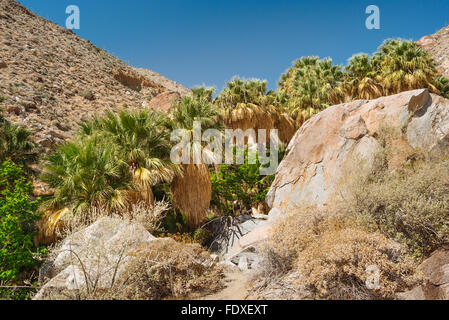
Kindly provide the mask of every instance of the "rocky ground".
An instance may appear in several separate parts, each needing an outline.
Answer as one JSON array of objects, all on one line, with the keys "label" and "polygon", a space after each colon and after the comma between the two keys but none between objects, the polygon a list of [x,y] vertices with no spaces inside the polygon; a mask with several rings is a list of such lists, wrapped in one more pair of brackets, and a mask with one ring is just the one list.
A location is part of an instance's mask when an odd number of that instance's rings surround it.
[{"label": "rocky ground", "polygon": [[436,62],[438,69],[444,76],[449,77],[449,55],[448,57],[449,49],[449,26],[440,30],[432,35],[426,36],[422,38],[418,41],[418,45],[419,45],[430,53]]},{"label": "rocky ground", "polygon": [[0,95],[3,101],[0,106],[6,118],[32,131],[37,142],[45,149],[68,138],[78,126],[78,124],[109,109],[116,110],[123,108],[138,108],[148,106],[151,99],[163,92],[174,92],[181,95],[187,94],[190,90],[150,70],[133,68],[70,31],[34,14],[13,0],[0,0]]}]

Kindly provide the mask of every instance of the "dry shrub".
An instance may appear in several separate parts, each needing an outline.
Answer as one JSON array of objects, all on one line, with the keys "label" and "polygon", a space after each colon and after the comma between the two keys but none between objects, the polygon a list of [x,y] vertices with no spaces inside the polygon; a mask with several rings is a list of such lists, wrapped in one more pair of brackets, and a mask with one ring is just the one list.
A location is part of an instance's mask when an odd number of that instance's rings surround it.
[{"label": "dry shrub", "polygon": [[158,234],[164,231],[162,224],[162,222],[170,208],[170,204],[166,202],[160,201],[153,204],[155,205],[149,205],[144,202],[140,202],[136,204],[131,204],[131,209],[123,213],[123,217],[127,220],[138,223],[141,225],[149,232],[153,235]]},{"label": "dry shrub", "polygon": [[[273,229],[273,233],[264,251],[265,255],[259,271],[259,276],[266,279],[266,283],[277,281],[281,278],[293,273],[299,274],[297,287],[306,289],[310,298],[319,299],[388,299],[394,297],[394,293],[406,289],[415,282],[413,275],[415,265],[400,245],[377,233],[367,233],[359,230],[353,229],[344,214],[340,214],[341,210],[320,209],[315,207],[310,207],[297,210],[292,214],[277,222]],[[369,290],[365,283],[369,275],[367,268],[374,265],[380,269],[380,288],[376,290]]]},{"label": "dry shrub", "polygon": [[[61,246],[53,248],[50,253],[47,273],[42,275],[42,280],[48,280],[45,291],[40,295],[39,299],[60,300],[142,300],[178,299],[193,298],[212,293],[221,288],[221,280],[223,276],[223,271],[221,266],[215,264],[207,251],[197,244],[182,244],[168,238],[155,239],[148,243],[140,242],[144,237],[138,235],[142,233],[143,228],[139,228],[122,217],[102,218],[101,228],[89,231],[88,235],[93,231],[93,236],[85,236],[86,229],[67,237],[68,242],[63,242]],[[49,286],[53,278],[62,272],[75,281],[71,284]],[[114,233],[117,229],[129,233],[111,242],[113,238],[100,236]]]},{"label": "dry shrub", "polygon": [[275,226],[267,248],[268,250],[265,254],[270,256],[268,260],[275,260],[275,263],[271,263],[272,268],[265,266],[265,271],[277,273],[287,270],[290,270],[294,265],[298,255],[302,251],[319,237],[327,226],[327,224],[335,221],[339,218],[333,216],[331,220],[332,213],[312,207],[307,207],[300,209],[294,213],[287,216],[283,219],[277,222]]},{"label": "dry shrub", "polygon": [[61,225],[64,226],[58,232],[58,238],[62,239],[76,232],[89,226],[102,217],[108,217],[117,218],[129,222],[134,222],[142,225],[150,234],[155,235],[164,232],[162,225],[162,222],[170,208],[170,204],[163,201],[157,202],[153,205],[150,205],[143,201],[132,205],[128,208],[122,211],[111,212],[111,211],[93,207],[88,210],[74,212],[63,216]]},{"label": "dry shrub", "polygon": [[[297,264],[298,272],[304,276],[303,280],[315,298],[336,299],[395,299],[395,293],[408,289],[416,281],[413,277],[415,266],[412,259],[407,256],[402,248],[396,243],[379,234],[365,232],[350,228],[339,230],[330,230],[323,233],[318,240],[313,242],[303,251],[298,255]],[[380,272],[379,289],[368,289],[366,282],[371,274],[367,271],[370,266],[377,267]]]},{"label": "dry shrub", "polygon": [[361,179],[351,187],[348,208],[350,216],[354,218],[358,227],[369,232],[377,231],[394,240],[406,245],[412,254],[418,259],[424,258],[434,250],[449,241],[449,161],[442,157],[428,161],[422,161],[420,156],[414,156],[407,159],[403,167],[392,172],[387,170],[374,172],[367,179]]},{"label": "dry shrub", "polygon": [[135,258],[128,265],[125,271],[118,280],[111,293],[110,298],[115,299],[150,300],[173,299],[190,299],[217,291],[220,287],[223,276],[222,269],[211,261],[210,255],[197,244],[182,244],[170,239],[165,239],[154,242],[149,246],[135,250]]}]

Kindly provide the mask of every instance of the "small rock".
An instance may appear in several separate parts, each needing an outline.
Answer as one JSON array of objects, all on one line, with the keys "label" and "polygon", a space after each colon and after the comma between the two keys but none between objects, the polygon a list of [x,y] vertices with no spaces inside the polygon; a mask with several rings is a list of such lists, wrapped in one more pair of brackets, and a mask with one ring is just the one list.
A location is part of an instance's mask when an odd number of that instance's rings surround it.
[{"label": "small rock", "polygon": [[241,271],[247,271],[248,269],[248,260],[246,256],[241,256],[239,260],[238,267]]},{"label": "small rock", "polygon": [[10,106],[6,109],[9,113],[13,113],[17,115],[23,114],[25,112],[25,108],[21,106]]},{"label": "small rock", "polygon": [[7,65],[4,61],[0,60],[0,69],[7,68]]},{"label": "small rock", "polygon": [[36,110],[38,110],[38,109],[35,102],[33,101],[24,101],[20,104],[25,108],[25,110],[28,112]]}]

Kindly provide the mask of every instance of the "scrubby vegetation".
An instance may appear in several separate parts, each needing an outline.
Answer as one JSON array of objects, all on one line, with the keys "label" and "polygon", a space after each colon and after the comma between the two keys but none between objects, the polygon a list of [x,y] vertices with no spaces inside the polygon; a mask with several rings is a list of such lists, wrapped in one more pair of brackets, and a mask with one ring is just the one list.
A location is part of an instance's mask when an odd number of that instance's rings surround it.
[{"label": "scrubby vegetation", "polygon": [[[292,67],[282,76],[277,90],[268,90],[266,80],[233,78],[215,98],[214,89],[203,87],[192,88],[192,94],[175,103],[168,115],[151,110],[109,112],[84,124],[74,138],[58,146],[39,163],[43,170],[40,180],[48,184],[52,192],[42,203],[33,197],[29,165],[39,161],[30,133],[0,117],[0,240],[0,284],[13,285],[23,282],[23,276],[37,265],[36,255],[43,252],[32,242],[40,212],[50,221],[51,233],[60,233],[59,238],[66,236],[56,225],[59,217],[68,212],[60,222],[72,232],[105,216],[139,223],[153,235],[175,239],[158,242],[156,246],[138,250],[124,277],[117,280],[111,290],[78,292],[77,298],[144,299],[181,298],[192,297],[204,290],[217,288],[220,269],[205,267],[205,252],[198,244],[206,244],[212,235],[204,225],[215,218],[230,218],[264,208],[266,194],[274,176],[260,176],[260,162],[249,164],[247,156],[243,165],[211,165],[206,153],[198,164],[175,165],[170,160],[170,152],[176,142],[170,140],[171,130],[184,129],[193,136],[194,121],[199,121],[204,129],[279,129],[280,141],[288,143],[296,130],[316,113],[332,105],[356,99],[372,99],[413,89],[425,88],[449,98],[449,80],[438,74],[430,56],[412,41],[387,40],[374,55],[361,54],[353,56],[345,67],[333,64],[331,59],[304,57],[294,62]],[[302,208],[277,225],[267,249],[262,278],[268,281],[293,273],[304,275],[301,280],[311,298],[346,299],[388,299],[418,281],[413,276],[416,263],[436,248],[449,241],[448,157],[430,161],[411,155],[406,165],[392,172],[390,164],[381,161],[370,177],[361,179],[349,191],[349,201],[343,206],[333,209]],[[366,291],[366,270],[371,265],[379,266],[383,281],[379,290]],[[0,291],[3,297],[26,297],[11,291]],[[85,99],[96,99],[92,93],[87,91],[82,94]]]},{"label": "scrubby vegetation", "polygon": [[[264,259],[260,271],[260,276],[264,281],[263,285],[283,277],[293,272],[302,275],[294,286],[305,288],[303,295],[309,298],[318,299],[394,299],[396,292],[405,290],[417,283],[418,279],[415,274],[416,262],[408,256],[406,249],[378,232],[367,232],[354,228],[349,218],[338,210],[325,210],[312,207],[300,209],[278,222],[273,231],[273,235],[265,250]],[[368,271],[373,265],[380,269],[380,286],[374,290],[368,289],[366,285],[370,275]]]},{"label": "scrubby vegetation", "polygon": [[[391,143],[394,130],[382,129],[378,136],[381,146],[376,154],[371,173],[367,176],[354,175],[344,196],[345,202],[339,202],[333,207],[320,208],[312,207],[298,209],[278,222],[266,248],[264,262],[260,271],[265,284],[284,278],[293,272],[301,275],[298,285],[307,291],[306,296],[321,299],[395,299],[397,292],[405,291],[420,282],[420,274],[416,272],[417,265],[437,249],[449,242],[448,216],[449,212],[449,166],[447,153],[422,154],[419,150],[410,150],[399,165],[393,161],[396,154],[405,151],[396,149]],[[367,290],[365,283],[370,275],[366,269],[375,265],[380,271],[380,285],[378,290]]]},{"label": "scrubby vegetation", "polygon": [[208,253],[197,244],[183,244],[170,239],[156,242],[155,244],[148,248],[136,253],[136,258],[129,267],[124,275],[118,280],[116,288],[112,290],[113,294],[112,299],[119,299],[158,300],[161,299],[191,299],[207,293],[213,292],[220,288],[222,275],[221,267],[214,266],[208,257]]},{"label": "scrubby vegetation", "polygon": [[34,223],[41,217],[35,213],[39,205],[39,200],[31,200],[32,190],[31,182],[25,175],[23,171],[20,167],[9,160],[6,160],[0,166],[0,241],[1,245],[0,252],[0,285],[5,286],[11,286],[11,288],[0,288],[0,298],[23,298],[27,296],[30,290],[17,289],[13,287],[24,285],[26,280],[29,280],[27,273],[37,272],[32,269],[39,264],[39,256],[44,253],[44,250],[36,247],[33,242],[34,228]]},{"label": "scrubby vegetation", "polygon": [[[106,234],[138,224],[157,235],[160,227],[160,223],[168,208],[167,203],[157,203],[152,207],[147,207],[141,203],[124,216],[118,212],[112,215],[104,210],[94,210],[81,216],[67,215],[65,221],[66,228],[62,231],[65,237],[77,245],[73,255],[65,254],[67,245],[62,244],[55,246],[49,254],[54,259],[58,257],[59,264],[56,272],[60,272],[70,266],[78,276],[80,282],[76,291],[66,288],[44,291],[41,298],[46,299],[103,300],[129,300],[180,299],[195,298],[221,288],[222,268],[215,264],[210,257],[209,253],[196,243],[192,244],[181,243],[169,238],[153,240],[150,244],[146,243],[137,244],[132,242],[120,241],[111,248],[109,243],[111,239],[100,236],[94,241],[90,238],[85,237],[84,228],[96,221],[101,221],[102,232]],[[133,226],[129,232],[141,232]],[[108,261],[108,266],[103,265],[103,261]]]},{"label": "scrubby vegetation", "polygon": [[414,256],[418,259],[428,256],[432,251],[449,242],[449,163],[446,157],[438,160],[415,163],[405,168],[394,172],[382,171],[357,184],[354,188],[353,196],[350,207],[350,211],[361,227],[369,231],[377,231],[396,241],[405,245]]}]

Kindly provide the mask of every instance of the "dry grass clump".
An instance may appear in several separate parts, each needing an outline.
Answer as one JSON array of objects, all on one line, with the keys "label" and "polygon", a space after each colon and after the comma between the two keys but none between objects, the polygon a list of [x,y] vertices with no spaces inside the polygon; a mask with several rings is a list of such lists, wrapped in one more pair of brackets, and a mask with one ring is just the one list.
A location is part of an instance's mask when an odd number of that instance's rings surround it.
[{"label": "dry grass clump", "polygon": [[[303,277],[304,282],[315,298],[334,299],[356,299],[360,300],[375,299],[395,299],[395,293],[408,289],[416,281],[413,277],[415,266],[412,259],[407,256],[405,251],[396,243],[377,233],[368,233],[350,228],[345,228],[341,230],[331,230],[324,232],[318,240],[314,242],[298,255],[297,264],[298,271]],[[379,268],[379,287],[371,290],[365,283],[372,274],[368,271],[370,267]]]},{"label": "dry grass clump", "polygon": [[79,211],[64,215],[61,222],[61,229],[57,232],[58,238],[63,239],[77,231],[78,231],[91,225],[99,219],[103,217],[108,217],[117,218],[129,223],[137,223],[143,226],[147,231],[153,235],[159,234],[163,232],[162,222],[170,208],[170,203],[162,201],[154,203],[154,205],[150,205],[143,201],[131,205],[128,209],[121,211],[116,211],[104,210],[100,208],[90,208],[89,210]]},{"label": "dry grass clump", "polygon": [[[306,290],[310,298],[317,299],[387,299],[394,298],[394,293],[406,289],[415,282],[413,275],[415,266],[414,261],[409,257],[400,245],[377,233],[368,233],[352,228],[350,223],[344,215],[334,213],[340,211],[310,207],[301,209],[278,222],[273,230],[273,234],[266,248],[264,261],[261,265],[260,276],[268,282],[273,282],[286,275],[296,273],[300,275],[297,282],[297,287]],[[371,274],[366,269],[375,265],[380,271],[380,287],[375,290],[367,289],[366,282]]]},{"label": "dry grass clump", "polygon": [[274,262],[269,264],[273,267],[265,268],[266,272],[272,272],[275,274],[280,274],[293,268],[299,253],[303,251],[321,235],[328,226],[329,223],[336,223],[339,219],[335,216],[331,217],[332,213],[312,207],[308,207],[299,210],[299,211],[289,215],[277,223],[274,229],[267,248],[266,254],[269,261]]},{"label": "dry grass clump", "polygon": [[351,187],[348,209],[350,216],[354,218],[358,227],[369,232],[377,231],[394,240],[406,245],[410,251],[417,259],[421,259],[442,245],[449,242],[449,161],[444,157],[439,157],[439,159],[431,161],[420,161],[408,160],[405,167],[394,172],[384,171],[376,172],[366,179],[362,179]]},{"label": "dry grass clump", "polygon": [[119,278],[110,298],[115,299],[150,300],[173,299],[192,299],[201,295],[212,293],[220,289],[223,276],[222,268],[213,264],[208,253],[196,244],[182,244],[170,239],[163,239],[154,243],[147,247],[135,251],[135,258],[128,265],[125,272]]}]

